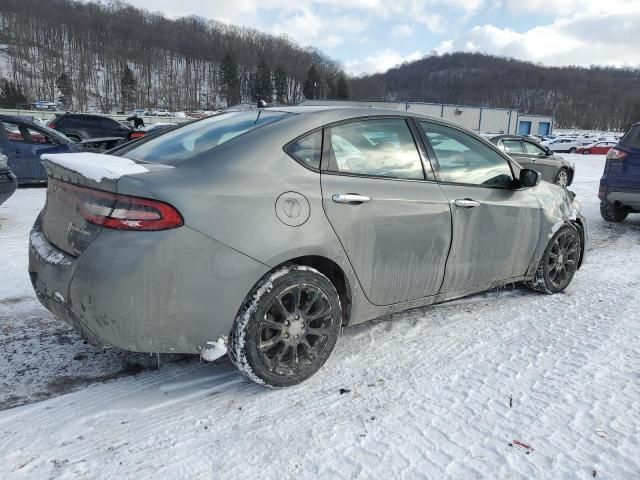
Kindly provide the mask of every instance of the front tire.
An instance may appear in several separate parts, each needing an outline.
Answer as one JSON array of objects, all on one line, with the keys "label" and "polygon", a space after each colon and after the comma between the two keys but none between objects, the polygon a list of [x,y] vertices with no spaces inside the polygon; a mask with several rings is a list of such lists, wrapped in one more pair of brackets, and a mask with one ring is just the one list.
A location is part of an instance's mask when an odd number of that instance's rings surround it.
[{"label": "front tire", "polygon": [[582,151],[583,155],[590,155],[591,151],[588,149],[586,149]]},{"label": "front tire", "polygon": [[286,387],[302,382],[319,370],[328,358],[336,343],[341,327],[342,312],[338,293],[329,279],[318,271],[306,266],[286,265],[266,275],[252,290],[239,311],[229,338],[229,357],[242,373],[255,382],[271,387]]},{"label": "front tire", "polygon": [[628,208],[611,203],[603,200],[600,204],[600,212],[602,217],[605,221],[618,223],[623,221],[628,217],[629,212]]},{"label": "front tire", "polygon": [[573,147],[569,149],[569,153],[573,154],[577,152],[575,151],[578,150],[574,147]]},{"label": "front tire", "polygon": [[567,188],[567,187],[569,183],[569,173],[567,169],[563,167],[558,172],[553,182],[557,185],[562,187],[563,188]]},{"label": "front tire", "polygon": [[530,288],[540,293],[553,294],[561,292],[570,284],[576,272],[580,260],[581,250],[581,243],[580,234],[574,226],[568,224],[561,227],[552,237],[539,263],[533,280],[526,285]]}]

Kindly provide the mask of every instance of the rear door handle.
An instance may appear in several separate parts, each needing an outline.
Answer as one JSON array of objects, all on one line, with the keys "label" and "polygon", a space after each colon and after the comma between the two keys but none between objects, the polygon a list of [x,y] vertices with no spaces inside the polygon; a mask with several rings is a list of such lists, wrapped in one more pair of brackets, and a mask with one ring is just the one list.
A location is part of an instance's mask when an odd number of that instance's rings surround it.
[{"label": "rear door handle", "polygon": [[348,204],[353,205],[358,205],[364,203],[371,202],[371,197],[363,195],[350,193],[344,194],[334,194],[331,199],[336,203]]},{"label": "rear door handle", "polygon": [[466,199],[458,199],[454,200],[454,204],[458,207],[467,209],[476,207],[480,205],[480,202],[472,199],[464,198]]}]

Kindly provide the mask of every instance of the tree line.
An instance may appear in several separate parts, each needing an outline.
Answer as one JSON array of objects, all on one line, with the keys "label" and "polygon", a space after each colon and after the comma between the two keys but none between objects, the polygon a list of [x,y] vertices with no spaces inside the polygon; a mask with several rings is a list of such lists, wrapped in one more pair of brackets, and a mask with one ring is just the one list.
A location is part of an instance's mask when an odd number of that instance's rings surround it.
[{"label": "tree line", "polygon": [[354,78],[349,81],[353,98],[363,100],[416,101],[495,107],[514,108],[524,113],[554,116],[556,126],[560,128],[607,129],[625,129],[630,123],[640,121],[640,70],[602,67],[549,67],[513,59],[474,53],[455,53],[438,56],[431,56],[393,68],[384,73]]},{"label": "tree line", "polygon": [[349,86],[341,65],[313,48],[303,48],[287,37],[269,35],[253,29],[229,25],[192,16],[172,20],[160,14],[135,8],[120,1],[105,3],[85,3],[72,0],[3,0],[0,4],[0,106],[15,108],[19,101],[32,102],[38,99],[61,102],[67,110],[111,112],[139,107],[161,107],[173,110],[209,110],[260,100],[282,104],[295,104],[306,98],[349,98]]}]

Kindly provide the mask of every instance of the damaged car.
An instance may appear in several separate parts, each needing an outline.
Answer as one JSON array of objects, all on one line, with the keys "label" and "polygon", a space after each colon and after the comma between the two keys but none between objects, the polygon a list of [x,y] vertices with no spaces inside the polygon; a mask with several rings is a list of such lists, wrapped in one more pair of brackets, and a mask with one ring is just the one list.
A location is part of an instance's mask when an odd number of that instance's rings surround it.
[{"label": "damaged car", "polygon": [[567,289],[583,261],[587,238],[586,223],[573,192],[541,180],[540,173],[520,166],[495,145],[451,122],[407,112],[370,108],[291,107],[225,112],[128,144],[105,154],[90,153],[45,155],[43,163],[49,179],[46,203],[30,234],[29,275],[42,305],[73,326],[92,344],[140,352],[194,353],[210,361],[225,353],[248,378],[273,388],[301,383],[320,369],[332,352],[342,328],[395,312],[441,302],[519,282],[540,293],[555,294]]}]

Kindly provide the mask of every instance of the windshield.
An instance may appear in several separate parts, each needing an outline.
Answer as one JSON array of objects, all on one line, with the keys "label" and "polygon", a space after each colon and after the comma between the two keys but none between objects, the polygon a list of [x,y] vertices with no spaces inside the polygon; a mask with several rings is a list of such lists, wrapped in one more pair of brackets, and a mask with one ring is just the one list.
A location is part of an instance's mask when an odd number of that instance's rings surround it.
[{"label": "windshield", "polygon": [[190,160],[242,134],[262,126],[285,118],[291,114],[282,112],[258,110],[256,111],[248,111],[230,112],[214,116],[173,129],[156,137],[150,137],[147,141],[137,142],[116,152],[116,154],[137,161],[165,164],[176,164],[186,160]]}]

